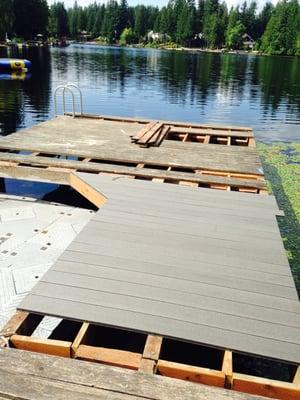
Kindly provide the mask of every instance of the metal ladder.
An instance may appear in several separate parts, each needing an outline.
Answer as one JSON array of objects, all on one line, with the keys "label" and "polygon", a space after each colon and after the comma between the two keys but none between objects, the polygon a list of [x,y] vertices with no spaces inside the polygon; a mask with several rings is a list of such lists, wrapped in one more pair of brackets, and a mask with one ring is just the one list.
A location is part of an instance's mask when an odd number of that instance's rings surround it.
[{"label": "metal ladder", "polygon": [[58,108],[57,106],[58,94],[62,89],[62,102],[63,114],[67,113],[66,112],[66,93],[67,91],[71,94],[72,98],[72,110],[73,118],[75,118],[76,114],[75,98],[76,90],[79,95],[79,104],[80,108],[79,115],[83,115],[83,101],[81,89],[75,84],[73,83],[68,83],[64,85],[60,85],[55,88],[53,97],[54,105],[54,113],[55,117],[58,116]]}]

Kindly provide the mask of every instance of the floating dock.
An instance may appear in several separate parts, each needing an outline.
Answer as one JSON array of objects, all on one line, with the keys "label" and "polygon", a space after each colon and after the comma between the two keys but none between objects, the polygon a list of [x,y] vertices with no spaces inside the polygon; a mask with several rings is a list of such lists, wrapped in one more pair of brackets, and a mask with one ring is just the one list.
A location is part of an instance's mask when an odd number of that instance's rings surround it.
[{"label": "floating dock", "polygon": [[[152,375],[156,374],[230,389],[234,400],[237,391],[286,400],[300,399],[300,305],[276,220],[282,213],[278,208],[274,197],[267,195],[265,179],[251,129],[240,127],[218,127],[163,121],[140,120],[117,117],[83,115],[74,117],[66,115],[0,139],[0,177],[52,182],[69,185],[99,209],[84,228],[19,305],[19,310],[1,331],[5,342],[16,348],[121,367]],[[60,318],[59,322],[49,337],[36,337],[35,332],[45,318]],[[9,352],[0,352],[0,360],[6,357]]]}]

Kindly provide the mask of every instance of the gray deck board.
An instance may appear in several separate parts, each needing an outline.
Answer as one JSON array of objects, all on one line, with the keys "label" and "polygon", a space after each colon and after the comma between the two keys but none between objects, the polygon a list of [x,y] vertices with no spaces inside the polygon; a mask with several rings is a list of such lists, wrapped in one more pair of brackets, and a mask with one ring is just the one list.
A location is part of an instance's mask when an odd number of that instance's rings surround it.
[{"label": "gray deck board", "polygon": [[107,249],[115,247],[118,251],[128,253],[128,249],[135,253],[141,251],[152,254],[154,253],[158,254],[162,257],[178,257],[183,260],[193,260],[197,261],[199,258],[199,254],[214,254],[218,252],[219,257],[239,260],[241,266],[243,262],[243,259],[251,257],[254,260],[275,264],[282,265],[286,260],[284,253],[276,251],[275,254],[271,251],[266,251],[259,249],[253,255],[253,251],[247,250],[229,248],[221,243],[219,248],[210,243],[209,239],[201,241],[200,239],[198,246],[193,246],[190,239],[183,242],[179,241],[176,242],[166,237],[161,240],[160,235],[143,237],[137,234],[123,234],[116,231],[112,232],[107,230],[102,232],[105,237],[101,238],[100,244],[97,235],[97,230],[89,229],[80,233],[76,241],[80,243],[89,243],[100,249],[101,248]]},{"label": "gray deck board", "polygon": [[[114,292],[114,287],[111,282],[98,280],[96,277],[84,277],[73,274],[72,276],[67,276],[68,281],[65,285],[66,274],[51,272],[48,276],[52,277],[47,282],[43,282],[32,291],[32,295],[37,295],[45,297],[52,297],[55,292],[55,299],[70,300],[77,303],[88,304],[93,304],[103,307],[118,309],[146,315],[156,316],[158,320],[162,317],[201,325],[210,326],[256,336],[266,337],[281,341],[294,343],[300,345],[300,327],[295,327],[279,324],[270,323],[262,320],[247,318],[211,310],[209,312],[198,307],[182,305],[179,301],[173,303],[139,297],[135,296],[131,293],[125,295]],[[103,290],[99,290],[100,283]],[[139,325],[142,326],[142,320]]]},{"label": "gray deck board", "polygon": [[[233,348],[238,351],[272,357],[282,360],[298,363],[299,359],[300,345],[294,343],[277,340],[267,337],[254,336],[243,333],[212,326],[207,326],[175,319],[135,312],[127,310],[110,307],[105,307],[90,303],[80,303],[75,300],[57,299],[52,296],[49,297],[32,294],[31,297],[35,304],[34,311],[38,313],[45,313],[45,309],[48,315],[56,315],[59,308],[61,317],[66,318],[83,321],[100,321],[104,325],[139,331],[149,333],[160,334],[166,337],[174,337],[174,332],[176,332],[176,337],[188,341],[208,344],[215,347],[228,348]],[[28,309],[32,303],[28,296],[23,303],[23,308]]]},{"label": "gray deck board", "polygon": [[291,326],[296,328],[300,328],[300,314],[273,309],[271,314],[265,307],[243,303],[239,303],[222,299],[212,298],[196,293],[191,293],[185,290],[184,285],[182,285],[181,290],[168,287],[158,287],[146,281],[142,283],[134,283],[134,280],[129,282],[124,281],[111,277],[108,273],[101,278],[101,272],[79,263],[74,263],[72,275],[70,273],[66,282],[66,276],[69,266],[65,263],[48,273],[42,281],[46,285],[41,285],[45,288],[44,295],[47,293],[47,285],[50,284],[50,294],[52,285],[57,285],[62,283],[66,286],[77,287],[96,290],[100,289],[104,292],[136,297],[142,299],[143,298],[167,303],[181,305],[197,309],[214,311],[219,313],[244,317],[257,320],[271,322],[275,324]]},{"label": "gray deck board", "polygon": [[[275,209],[279,209],[274,196],[260,196],[258,200],[253,194],[247,193],[219,191],[216,199],[211,189],[201,188],[201,190],[198,194],[189,187],[183,185],[179,192],[176,185],[168,184],[170,185],[162,185],[157,182],[151,182],[147,181],[130,179],[120,176],[113,179],[105,174],[101,174],[101,184],[99,187],[99,180],[97,175],[90,175],[89,177],[89,183],[93,186],[98,187],[99,191],[107,191],[107,194],[110,193],[118,187],[127,188],[127,192],[131,192],[142,191],[142,196],[145,194],[157,193],[159,189],[160,194],[167,193],[171,193],[178,198],[185,202],[197,199],[200,201],[203,199],[213,199],[219,203],[224,198],[229,203],[236,201],[240,204],[248,205],[249,204],[258,208],[262,206],[266,208],[271,207]],[[76,173],[77,177],[85,179],[86,175],[85,173]]]},{"label": "gray deck board", "polygon": [[300,308],[298,298],[276,222],[278,208],[274,198],[266,196],[242,196],[238,193],[198,190],[171,185],[156,185],[152,183],[82,174],[76,175],[107,197],[107,202],[98,212],[21,304],[20,308],[30,311],[150,333],[154,333],[183,340],[299,363],[300,359]]}]

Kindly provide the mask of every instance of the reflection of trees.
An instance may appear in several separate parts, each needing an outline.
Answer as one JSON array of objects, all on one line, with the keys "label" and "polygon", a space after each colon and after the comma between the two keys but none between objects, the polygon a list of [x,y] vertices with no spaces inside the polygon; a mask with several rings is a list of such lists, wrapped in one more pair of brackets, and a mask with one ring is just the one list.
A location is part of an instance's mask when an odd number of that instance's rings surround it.
[{"label": "reflection of trees", "polygon": [[48,49],[40,48],[30,49],[28,56],[29,59],[32,60],[32,75],[30,80],[24,82],[23,86],[26,99],[33,109],[39,114],[40,118],[46,118],[48,114],[49,110],[50,88],[50,79],[51,65],[50,54]]},{"label": "reflection of trees", "polygon": [[[3,135],[7,135],[7,134],[15,131],[17,126],[22,122],[22,116],[20,112],[23,102],[23,96],[20,90],[21,82],[17,81],[3,80],[0,79],[0,134]],[[15,56],[15,54],[9,53],[8,55],[7,49],[0,48],[0,57],[10,57]]]},{"label": "reflection of trees", "polygon": [[32,112],[39,115],[39,119],[45,119],[48,115],[50,91],[49,86],[50,62],[48,50],[39,48],[34,49],[26,49],[22,50],[14,49],[2,49],[0,57],[10,57],[27,58],[32,61],[32,73],[30,79],[24,81],[0,80],[0,118],[2,134],[8,134],[15,131],[19,126],[23,125],[25,115],[24,110],[29,103]]},{"label": "reflection of trees", "polygon": [[288,111],[299,113],[300,111],[300,99],[299,95],[300,89],[299,70],[300,72],[300,59],[296,57],[277,57],[257,57],[254,69],[253,77],[255,77],[252,83],[260,85],[262,98],[265,110],[269,110],[276,111],[283,101],[286,104]]}]

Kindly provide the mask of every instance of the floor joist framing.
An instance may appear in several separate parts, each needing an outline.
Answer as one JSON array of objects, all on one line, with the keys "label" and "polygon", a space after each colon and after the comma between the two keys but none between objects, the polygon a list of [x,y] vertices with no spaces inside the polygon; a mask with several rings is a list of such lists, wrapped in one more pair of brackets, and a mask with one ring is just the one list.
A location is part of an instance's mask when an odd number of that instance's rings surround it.
[{"label": "floor joist framing", "polygon": [[[283,400],[296,400],[300,398],[300,386],[298,382],[299,368],[295,368],[295,377],[289,382],[281,381],[240,373],[234,370],[233,361],[235,354],[227,349],[219,350],[222,354],[220,368],[216,369],[201,366],[201,359],[198,366],[168,360],[168,356],[163,353],[164,340],[169,340],[160,336],[148,334],[139,352],[133,351],[129,346],[127,350],[123,343],[119,343],[115,348],[91,342],[91,330],[96,327],[86,322],[77,324],[76,333],[69,334],[65,332],[65,337],[51,338],[38,338],[31,335],[41,321],[44,316],[31,314],[23,311],[17,311],[0,333],[0,337],[7,338],[6,342],[2,341],[2,347],[8,345],[18,349],[99,363],[139,371],[145,373],[155,374],[204,384]],[[62,321],[67,324],[73,321]]]}]

